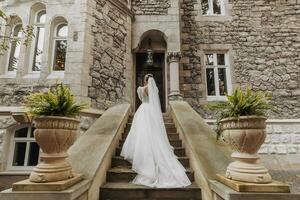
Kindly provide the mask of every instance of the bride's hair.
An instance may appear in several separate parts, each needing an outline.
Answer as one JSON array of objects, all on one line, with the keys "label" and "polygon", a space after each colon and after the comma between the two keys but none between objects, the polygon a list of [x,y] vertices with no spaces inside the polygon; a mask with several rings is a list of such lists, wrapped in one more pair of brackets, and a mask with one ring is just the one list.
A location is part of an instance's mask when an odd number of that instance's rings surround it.
[{"label": "bride's hair", "polygon": [[153,74],[149,73],[147,74],[146,74],[144,78],[146,82],[147,81],[148,83],[148,80],[151,76],[153,79]]}]

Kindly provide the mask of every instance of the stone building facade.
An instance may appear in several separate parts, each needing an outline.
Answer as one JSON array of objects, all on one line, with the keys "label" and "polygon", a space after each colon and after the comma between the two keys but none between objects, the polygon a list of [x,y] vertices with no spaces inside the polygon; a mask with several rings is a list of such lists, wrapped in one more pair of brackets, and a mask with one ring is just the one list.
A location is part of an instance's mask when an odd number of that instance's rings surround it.
[{"label": "stone building facade", "polygon": [[212,16],[201,16],[201,12],[198,12],[201,7],[201,2],[196,0],[184,0],[181,6],[182,10],[182,24],[181,28],[182,38],[182,49],[184,61],[182,68],[181,79],[183,95],[194,105],[194,107],[200,110],[201,100],[205,100],[207,96],[205,77],[203,53],[210,51],[224,51],[230,53],[229,57],[231,64],[232,85],[243,85],[250,84],[253,89],[268,92],[272,94],[272,102],[276,107],[278,113],[271,113],[270,118],[299,118],[299,105],[300,101],[299,90],[300,57],[299,50],[300,29],[299,18],[299,1],[232,1],[226,2],[224,17]]},{"label": "stone building facade", "polygon": [[[1,0],[0,6],[13,21],[23,25],[32,24],[36,30],[40,27],[44,28],[43,40],[39,41],[35,38],[30,46],[21,45],[18,51],[10,49],[0,57],[0,106],[14,107],[23,105],[24,96],[30,92],[45,90],[59,80],[69,85],[78,100],[87,102],[92,108],[105,109],[123,102],[131,103],[134,110],[138,105],[135,88],[142,83],[143,74],[151,72],[156,77],[160,91],[162,107],[166,111],[169,99],[182,99],[188,101],[205,119],[215,119],[215,113],[211,113],[203,108],[208,102],[225,100],[224,93],[230,93],[235,87],[250,84],[253,89],[271,93],[273,97],[271,102],[279,112],[269,113],[271,120],[268,126],[269,136],[260,153],[273,154],[300,154],[299,136],[300,92],[300,0],[294,0],[185,0],[66,0],[62,1],[52,0]],[[9,117],[0,118],[0,144],[10,145],[11,135],[5,143],[4,138],[19,126]],[[18,63],[13,65],[16,69],[10,70],[11,55],[18,58]],[[33,70],[33,59],[37,60],[37,55],[39,59],[39,70]],[[150,53],[153,57],[153,68],[148,64]],[[10,31],[2,27],[0,33],[5,34]],[[58,44],[65,44],[63,51],[57,48]],[[40,54],[36,55],[37,46],[41,48]],[[42,22],[37,20],[39,16],[45,16]],[[1,170],[7,170],[11,167],[2,166]],[[58,63],[58,55],[64,59]],[[4,149],[0,147],[0,153]]]}]

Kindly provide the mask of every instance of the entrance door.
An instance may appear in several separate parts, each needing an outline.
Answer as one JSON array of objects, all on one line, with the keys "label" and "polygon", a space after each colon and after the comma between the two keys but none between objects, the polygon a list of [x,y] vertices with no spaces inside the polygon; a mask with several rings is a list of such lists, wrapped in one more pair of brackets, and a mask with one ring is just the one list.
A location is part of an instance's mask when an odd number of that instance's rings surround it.
[{"label": "entrance door", "polygon": [[[143,84],[144,76],[148,73],[154,74],[153,75],[155,80],[158,88],[159,90],[159,94],[162,112],[165,112],[166,108],[165,107],[165,92],[164,73],[165,57],[164,53],[154,53],[153,56],[153,60],[154,64],[152,66],[148,66],[146,63],[147,57],[147,53],[137,53],[136,56],[136,86],[143,86]],[[138,108],[141,103],[136,94],[136,109]]]}]

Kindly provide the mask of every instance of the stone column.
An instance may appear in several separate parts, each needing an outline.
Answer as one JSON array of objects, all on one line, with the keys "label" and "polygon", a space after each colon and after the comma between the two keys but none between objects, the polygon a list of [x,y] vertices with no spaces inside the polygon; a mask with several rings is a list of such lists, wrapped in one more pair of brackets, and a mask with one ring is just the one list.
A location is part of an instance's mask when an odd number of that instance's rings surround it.
[{"label": "stone column", "polygon": [[170,73],[170,92],[168,96],[169,98],[169,100],[178,100],[182,99],[182,95],[180,94],[179,77],[179,64],[181,57],[181,53],[179,52],[169,52],[167,57],[169,65]]}]

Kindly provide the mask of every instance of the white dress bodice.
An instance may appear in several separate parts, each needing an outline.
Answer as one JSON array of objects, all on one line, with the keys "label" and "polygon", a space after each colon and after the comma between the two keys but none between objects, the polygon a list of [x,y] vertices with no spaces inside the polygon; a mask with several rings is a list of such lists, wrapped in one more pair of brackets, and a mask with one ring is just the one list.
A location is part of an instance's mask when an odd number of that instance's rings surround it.
[{"label": "white dress bodice", "polygon": [[137,92],[139,99],[143,102],[141,103],[149,102],[149,98],[144,91],[145,89],[145,87],[138,87]]}]

